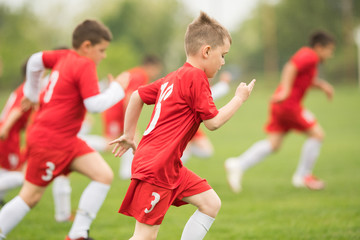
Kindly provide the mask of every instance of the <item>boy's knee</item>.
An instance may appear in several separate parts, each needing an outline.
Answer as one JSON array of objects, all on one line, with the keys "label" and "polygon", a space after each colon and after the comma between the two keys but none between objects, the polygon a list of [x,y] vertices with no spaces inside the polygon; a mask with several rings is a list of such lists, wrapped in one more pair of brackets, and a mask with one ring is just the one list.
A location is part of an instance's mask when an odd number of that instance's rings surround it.
[{"label": "boy's knee", "polygon": [[208,201],[200,207],[199,206],[199,211],[213,218],[215,218],[218,213],[220,210],[221,206],[221,202],[220,198],[216,195],[213,197]]},{"label": "boy's knee", "polygon": [[111,185],[112,181],[113,181],[114,175],[113,171],[111,169],[107,169],[109,170],[102,171],[102,174],[99,174],[95,176],[92,180],[99,182],[104,184]]},{"label": "boy's knee", "polygon": [[325,137],[325,135],[324,131],[320,130],[312,132],[311,133],[309,137],[314,138],[320,141],[323,141]]}]

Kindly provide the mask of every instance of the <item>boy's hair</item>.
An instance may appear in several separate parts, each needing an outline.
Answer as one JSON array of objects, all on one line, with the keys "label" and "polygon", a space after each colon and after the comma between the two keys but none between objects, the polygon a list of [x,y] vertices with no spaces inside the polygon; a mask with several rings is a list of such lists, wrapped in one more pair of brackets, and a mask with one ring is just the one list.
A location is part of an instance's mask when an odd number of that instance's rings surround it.
[{"label": "boy's hair", "polygon": [[218,47],[223,45],[226,38],[229,39],[231,45],[232,40],[230,34],[227,29],[214,19],[209,17],[207,14],[201,11],[200,16],[191,23],[188,27],[185,36],[185,50],[187,55],[195,55],[199,50],[202,45],[207,44],[214,48]]},{"label": "boy's hair", "polygon": [[335,39],[329,34],[323,31],[315,31],[317,32],[313,32],[310,37],[309,42],[310,47],[315,47],[313,46],[320,44],[318,45],[325,46],[329,44],[333,44],[335,43]]},{"label": "boy's hair", "polygon": [[160,59],[157,56],[153,55],[148,55],[144,56],[144,57],[142,61],[142,65],[160,65],[162,63]]},{"label": "boy's hair", "polygon": [[89,40],[93,46],[101,42],[101,40],[105,40],[110,42],[112,39],[112,34],[111,32],[105,25],[98,21],[94,20],[85,20],[85,21],[79,24],[75,29],[73,33],[72,40],[72,44],[74,48],[74,49],[78,49],[84,41]]},{"label": "boy's hair", "polygon": [[26,76],[27,64],[27,63],[29,59],[29,57],[25,59],[23,63],[22,63],[20,68],[21,70],[21,74],[22,80],[24,80]]}]

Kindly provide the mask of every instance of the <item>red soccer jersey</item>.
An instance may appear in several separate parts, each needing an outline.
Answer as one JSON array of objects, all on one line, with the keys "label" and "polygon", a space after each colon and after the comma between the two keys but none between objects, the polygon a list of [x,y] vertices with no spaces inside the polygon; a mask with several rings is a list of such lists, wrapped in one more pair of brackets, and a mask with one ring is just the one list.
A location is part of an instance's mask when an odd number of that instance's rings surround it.
[{"label": "red soccer jersey", "polygon": [[[0,166],[10,170],[13,170],[20,166],[24,160],[20,153],[20,135],[22,130],[24,130],[27,124],[31,110],[29,110],[21,115],[21,116],[14,124],[11,128],[9,132],[8,137],[4,140],[0,140]],[[23,97],[23,88],[24,84],[21,84],[15,91],[11,93],[3,110],[0,117],[0,129],[9,116],[9,114],[12,110],[17,108],[20,109],[21,107],[21,101]]]},{"label": "red soccer jersey", "polygon": [[[296,66],[297,72],[290,94],[287,99],[280,103],[275,104],[281,107],[289,108],[296,107],[301,107],[301,102],[306,92],[312,84],[314,79],[317,72],[317,66],[320,60],[318,56],[313,49],[307,47],[303,47],[294,54],[290,61]],[[280,85],[276,90],[275,94],[281,91],[282,86]]]},{"label": "red soccer jersey", "polygon": [[195,134],[200,124],[204,120],[211,119],[217,115],[218,111],[213,101],[209,84],[208,79],[203,71],[190,65],[189,63],[185,63],[184,66],[149,85],[143,86],[138,89],[141,99],[147,104],[155,104],[151,120],[138,147],[133,160],[132,171],[132,178],[139,179],[158,186],[170,189],[176,188],[181,181],[181,172],[183,168],[180,158],[187,144]]},{"label": "red soccer jersey", "polygon": [[66,149],[69,148],[71,149],[82,124],[86,111],[83,100],[89,97],[99,94],[99,89],[95,63],[91,59],[78,55],[74,50],[57,50],[43,52],[43,62],[46,68],[52,69],[48,84],[45,91],[40,98],[40,108],[36,115],[33,123],[28,133],[28,142],[44,148]]},{"label": "red soccer jersey", "polygon": [[[125,95],[124,99],[105,111],[104,111],[103,115],[105,136],[106,135],[110,137],[114,137],[114,135],[120,135],[123,130],[124,120],[124,116],[128,101],[132,93],[136,90],[141,86],[146,84],[149,82],[149,78],[147,74],[144,69],[140,67],[136,67],[127,71],[130,73],[130,77],[128,86],[125,91]],[[115,126],[112,124],[116,123]],[[115,129],[111,128],[115,127]]]}]

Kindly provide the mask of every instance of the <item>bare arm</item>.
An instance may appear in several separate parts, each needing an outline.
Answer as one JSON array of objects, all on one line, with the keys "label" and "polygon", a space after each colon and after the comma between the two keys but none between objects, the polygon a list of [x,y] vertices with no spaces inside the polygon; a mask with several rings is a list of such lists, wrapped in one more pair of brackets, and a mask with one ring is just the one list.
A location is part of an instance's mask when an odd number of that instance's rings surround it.
[{"label": "bare arm", "polygon": [[115,146],[112,152],[116,157],[122,156],[129,148],[133,148],[134,152],[136,150],[135,141],[134,141],[137,123],[144,103],[140,97],[138,90],[132,93],[125,115],[124,130],[124,134],[118,138],[109,143],[110,145],[115,144]]},{"label": "bare arm", "polygon": [[12,128],[16,121],[21,117],[23,113],[20,108],[15,108],[10,111],[8,116],[0,129],[0,139],[4,140],[7,138],[11,128]]},{"label": "bare arm", "polygon": [[210,119],[204,121],[204,125],[211,131],[215,130],[219,128],[231,118],[234,114],[240,107],[248,98],[254,86],[255,82],[253,79],[249,85],[246,85],[244,82],[240,83],[236,90],[235,95],[226,105],[219,110],[219,112],[214,118]]},{"label": "bare arm", "polygon": [[326,94],[329,100],[332,100],[334,93],[334,89],[332,85],[326,81],[322,79],[318,78],[316,78],[312,86],[320,89]]},{"label": "bare arm", "polygon": [[294,64],[290,62],[288,62],[284,67],[283,71],[282,72],[281,81],[282,91],[277,94],[272,98],[272,102],[281,102],[285,100],[289,95],[291,91],[291,88],[292,86],[297,73],[297,70]]}]

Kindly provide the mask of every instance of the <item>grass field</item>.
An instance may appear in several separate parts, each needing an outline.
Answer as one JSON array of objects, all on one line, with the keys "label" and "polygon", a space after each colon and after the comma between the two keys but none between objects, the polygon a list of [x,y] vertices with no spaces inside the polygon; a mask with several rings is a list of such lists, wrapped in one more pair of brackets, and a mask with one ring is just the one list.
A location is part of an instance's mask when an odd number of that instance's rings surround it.
[{"label": "grass field", "polygon": [[[251,97],[238,113],[223,128],[213,132],[207,132],[215,148],[214,156],[206,160],[192,158],[186,166],[206,179],[222,199],[222,208],[205,240],[254,240],[333,240],[347,240],[360,239],[360,90],[355,86],[337,86],[335,98],[332,102],[328,102],[324,94],[315,90],[308,95],[305,105],[314,113],[325,130],[326,135],[321,154],[315,169],[315,174],[326,180],[326,189],[318,192],[292,188],[291,177],[296,167],[304,136],[293,133],[288,136],[281,150],[247,172],[243,182],[243,193],[236,195],[232,193],[226,183],[223,163],[226,158],[238,155],[247,149],[251,144],[265,136],[262,129],[267,117],[267,102],[275,86],[259,81]],[[54,219],[54,211],[51,188],[48,188],[42,200],[8,236],[8,240],[59,240],[64,238],[72,223],[56,223]],[[91,228],[91,236],[97,240],[129,239],[133,231],[135,220],[117,213],[129,182],[115,178],[107,198]],[[158,236],[159,240],[180,239],[183,227],[195,208],[189,205],[179,208],[171,207],[162,225]],[[75,209],[82,191],[89,181],[85,178],[74,172],[71,176],[73,209]],[[119,160],[107,153],[103,155],[116,174],[118,170]],[[140,129],[144,130],[151,110],[147,109],[141,118]],[[17,188],[6,197],[8,201],[19,192]],[[218,107],[223,105],[230,96],[217,102]],[[99,122],[95,127],[94,131],[99,134],[101,127]],[[1,97],[2,104],[6,98],[3,91]]]}]

